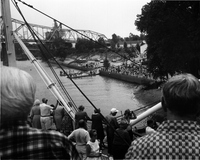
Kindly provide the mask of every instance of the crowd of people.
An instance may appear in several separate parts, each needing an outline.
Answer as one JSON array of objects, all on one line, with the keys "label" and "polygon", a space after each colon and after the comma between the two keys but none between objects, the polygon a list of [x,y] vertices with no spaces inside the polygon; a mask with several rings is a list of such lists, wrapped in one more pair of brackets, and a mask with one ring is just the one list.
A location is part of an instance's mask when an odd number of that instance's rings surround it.
[{"label": "crowd of people", "polygon": [[146,67],[145,67],[142,65],[135,65],[134,63],[128,64],[123,63],[122,65],[118,66],[110,66],[107,70],[104,68],[101,69],[104,70],[105,70],[109,72],[116,73],[124,75],[135,76],[140,77],[144,77],[149,79],[153,79],[153,76],[147,71]]},{"label": "crowd of people", "polygon": [[[167,116],[167,120],[163,121],[159,126],[155,126],[155,123],[151,120],[147,121],[146,133],[141,137],[135,137],[129,120],[137,118],[128,108],[124,113],[122,118],[119,121],[116,116],[118,112],[117,108],[112,108],[109,115],[105,117],[102,115],[100,109],[95,109],[90,118],[84,110],[84,106],[79,106],[78,111],[75,115],[75,124],[65,109],[61,102],[57,101],[55,105],[53,104],[49,105],[46,97],[41,100],[35,98],[36,86],[32,77],[27,72],[11,67],[1,67],[1,107],[0,142],[0,157],[3,159],[76,159],[97,160],[101,159],[101,150],[107,146],[109,155],[116,159],[200,159],[200,134],[199,136],[200,128],[198,121],[200,110],[200,83],[197,78],[190,74],[183,74],[177,75],[171,78],[163,85],[162,92],[162,107]],[[92,121],[91,128],[88,128],[87,123],[88,119]],[[105,139],[107,139],[107,145],[105,145]]]},{"label": "crowd of people", "polygon": [[35,100],[32,108],[28,117],[28,123],[31,127],[43,130],[43,131],[52,130],[56,130],[66,135],[66,136],[70,134],[73,129],[73,121],[64,108],[61,102],[57,101],[55,106],[54,104],[49,105],[47,104],[48,100],[49,99],[43,98],[41,103],[39,99],[37,99]]}]

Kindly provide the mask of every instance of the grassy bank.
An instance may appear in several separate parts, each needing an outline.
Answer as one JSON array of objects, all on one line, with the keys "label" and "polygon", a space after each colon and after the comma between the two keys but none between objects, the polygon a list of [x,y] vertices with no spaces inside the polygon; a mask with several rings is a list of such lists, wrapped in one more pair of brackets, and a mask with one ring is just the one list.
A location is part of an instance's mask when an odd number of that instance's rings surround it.
[{"label": "grassy bank", "polygon": [[141,103],[145,105],[161,100],[161,89],[152,89],[146,90],[142,88],[140,88],[133,94],[135,94],[135,98],[139,100],[140,102]]}]

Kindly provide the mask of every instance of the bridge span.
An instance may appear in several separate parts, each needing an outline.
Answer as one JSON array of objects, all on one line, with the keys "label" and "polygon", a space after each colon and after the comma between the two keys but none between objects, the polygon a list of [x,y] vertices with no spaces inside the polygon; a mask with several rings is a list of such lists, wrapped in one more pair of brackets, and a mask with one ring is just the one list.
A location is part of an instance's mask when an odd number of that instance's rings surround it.
[{"label": "bridge span", "polygon": [[[96,41],[100,38],[102,38],[106,41],[108,40],[106,36],[104,34],[89,30],[73,30],[65,28],[62,28],[62,24],[58,25],[57,24],[56,20],[53,27],[46,26],[35,24],[29,23],[29,24],[34,31],[41,40],[42,41],[49,41],[49,42],[54,38],[59,36],[68,42],[72,43],[76,43],[77,39],[80,38],[84,38],[88,37],[88,38],[93,40]],[[25,23],[25,22],[15,19],[11,18],[12,23],[13,31],[17,33],[21,40],[25,42],[34,42],[34,38],[32,36]],[[0,20],[1,30],[3,27],[3,21],[1,16]]]}]

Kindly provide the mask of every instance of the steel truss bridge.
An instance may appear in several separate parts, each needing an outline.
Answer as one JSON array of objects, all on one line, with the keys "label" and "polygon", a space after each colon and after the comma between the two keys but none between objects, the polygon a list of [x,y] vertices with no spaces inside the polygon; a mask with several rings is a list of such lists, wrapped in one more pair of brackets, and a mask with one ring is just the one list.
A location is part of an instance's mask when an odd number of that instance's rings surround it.
[{"label": "steel truss bridge", "polygon": [[[76,31],[68,29],[62,28],[62,25],[57,25],[56,21],[55,23],[54,21],[54,25],[55,26],[51,27],[35,24],[33,24],[29,23],[30,26],[40,39],[42,41],[44,41],[51,42],[53,38],[58,37],[58,36],[62,38],[66,41],[72,43],[76,43],[78,38],[82,38],[87,39],[86,37],[95,41],[96,41],[100,38],[102,38],[106,41],[108,40],[106,36],[103,34],[89,30],[76,30]],[[35,42],[34,39],[31,34],[25,23],[25,22],[15,19],[11,18],[12,23],[13,31],[17,33],[20,38],[23,42]],[[1,27],[1,31],[3,27],[3,21],[1,17],[0,21]]]}]

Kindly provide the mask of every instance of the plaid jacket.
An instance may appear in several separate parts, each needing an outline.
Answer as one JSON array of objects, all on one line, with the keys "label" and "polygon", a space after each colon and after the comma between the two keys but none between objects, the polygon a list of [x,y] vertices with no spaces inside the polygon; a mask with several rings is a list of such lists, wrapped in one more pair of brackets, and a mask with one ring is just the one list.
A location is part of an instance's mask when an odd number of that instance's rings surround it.
[{"label": "plaid jacket", "polygon": [[75,148],[72,144],[68,139],[67,137],[60,133],[55,131],[43,131],[33,128],[30,127],[25,124],[24,125],[8,127],[5,128],[1,127],[0,132],[0,155],[1,159],[79,159],[78,154]]},{"label": "plaid jacket", "polygon": [[181,159],[200,159],[200,127],[196,122],[192,121],[169,121],[169,120],[162,123],[157,130],[157,132],[155,133],[150,134],[140,138],[132,142],[131,146],[128,151],[126,155],[126,159]]}]

